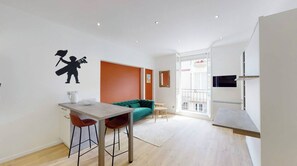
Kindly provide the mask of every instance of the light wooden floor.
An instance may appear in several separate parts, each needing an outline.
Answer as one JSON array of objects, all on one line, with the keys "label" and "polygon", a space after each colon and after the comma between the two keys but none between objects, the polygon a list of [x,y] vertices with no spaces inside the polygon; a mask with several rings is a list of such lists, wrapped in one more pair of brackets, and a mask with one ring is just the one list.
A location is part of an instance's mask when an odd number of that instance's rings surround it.
[{"label": "light wooden floor", "polygon": [[[119,156],[115,158],[115,165],[124,166],[204,166],[253,166],[245,143],[244,137],[239,135],[234,135],[231,130],[212,126],[210,121],[184,117],[186,118],[183,129],[179,131],[176,131],[176,134],[160,147],[157,147],[134,138],[134,162],[128,165],[127,153]],[[70,159],[67,158],[68,149],[62,144],[55,146],[35,153],[0,165],[1,166],[27,166],[44,165],[67,166],[75,166],[76,164],[77,158],[75,154],[70,157]],[[97,151],[95,150],[81,157],[81,166],[97,166]],[[121,149],[127,149],[127,139],[123,132],[121,138]],[[106,154],[106,165],[111,166],[111,157]],[[111,142],[111,133],[109,133],[106,138],[107,145]]]}]

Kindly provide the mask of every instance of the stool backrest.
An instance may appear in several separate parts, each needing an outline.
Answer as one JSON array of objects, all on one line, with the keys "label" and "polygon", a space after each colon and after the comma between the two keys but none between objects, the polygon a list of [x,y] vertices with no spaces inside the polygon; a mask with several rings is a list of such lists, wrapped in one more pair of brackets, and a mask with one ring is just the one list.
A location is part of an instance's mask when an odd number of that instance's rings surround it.
[{"label": "stool backrest", "polygon": [[124,114],[114,117],[106,119],[105,118],[105,123],[107,123],[112,120],[115,119],[121,119],[121,121],[126,121],[128,124],[129,118],[128,114]]},{"label": "stool backrest", "polygon": [[84,126],[84,123],[83,122],[77,114],[71,113],[70,112],[70,117],[71,121],[74,126],[80,127]]}]

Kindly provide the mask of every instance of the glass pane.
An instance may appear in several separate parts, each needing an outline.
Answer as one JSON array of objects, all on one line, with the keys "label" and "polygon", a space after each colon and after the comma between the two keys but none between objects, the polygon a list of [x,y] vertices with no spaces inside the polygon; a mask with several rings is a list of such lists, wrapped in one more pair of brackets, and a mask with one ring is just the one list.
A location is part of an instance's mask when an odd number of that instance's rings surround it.
[{"label": "glass pane", "polygon": [[210,95],[208,94],[209,81],[208,71],[209,67],[209,62],[207,58],[202,58],[198,59],[182,61],[180,63],[180,74],[179,79],[180,89],[180,97],[177,99],[181,101],[180,108],[183,111],[195,112],[200,113],[207,114],[207,108],[208,102]]}]

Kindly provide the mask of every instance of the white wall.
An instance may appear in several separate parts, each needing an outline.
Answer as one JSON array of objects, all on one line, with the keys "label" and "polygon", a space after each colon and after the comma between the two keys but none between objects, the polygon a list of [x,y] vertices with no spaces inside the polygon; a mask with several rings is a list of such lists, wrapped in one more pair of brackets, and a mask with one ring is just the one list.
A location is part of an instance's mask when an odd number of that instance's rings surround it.
[{"label": "white wall", "polygon": [[[246,88],[246,110],[249,115],[254,123],[257,127],[259,131],[261,131],[260,114],[260,79],[255,79],[245,80]],[[253,35],[245,51],[246,56],[245,69],[246,75],[259,75],[259,60],[260,56],[259,43],[259,26],[257,26]],[[257,138],[250,137],[246,136],[246,141],[252,161],[253,161],[254,166],[260,166],[261,164],[261,140]]]},{"label": "white wall", "polygon": [[[176,55],[168,55],[166,56],[155,57],[155,81],[155,96],[156,102],[164,102],[167,106],[171,108],[171,111],[175,112],[177,110],[172,108],[172,106],[176,107]],[[212,48],[212,58],[211,63],[212,69],[212,75],[240,75],[241,71],[240,60],[242,54],[247,43],[243,42],[239,43],[221,46],[216,47]],[[213,97],[212,95],[213,100],[241,102],[241,84],[239,81],[237,88],[212,88]],[[160,70],[170,70],[171,84],[170,88],[160,88],[159,85],[159,78],[158,78]],[[241,104],[232,104],[212,103],[212,110],[216,110],[220,108],[241,109]]]},{"label": "white wall", "polygon": [[[81,99],[92,98],[100,99],[100,84],[100,68],[99,64],[100,60],[105,60],[118,63],[141,67],[153,68],[153,59],[135,50],[112,44],[76,30],[55,24],[46,20],[22,12],[5,6],[0,5],[0,69],[0,81],[2,85],[0,88],[0,157],[0,163],[45,147],[59,143],[59,113],[57,110],[57,104],[63,102],[68,102],[66,92],[70,90],[78,90]],[[59,77],[55,76],[55,71],[63,66],[62,63],[56,68],[54,67],[59,58],[53,55],[60,49],[69,49],[68,55],[73,55],[78,57],[87,56],[88,64],[82,64],[79,72],[79,76],[81,84],[77,85],[73,83],[69,85],[65,85],[66,75]]]},{"label": "white wall", "polygon": [[[240,64],[242,53],[243,55],[244,47],[246,46],[246,42],[240,42],[242,43],[237,43],[223,46],[213,47],[211,53],[211,60],[212,76],[229,75],[235,75],[239,76],[241,73],[241,62]],[[241,95],[241,82],[237,82],[237,86],[236,88],[232,87],[212,87],[212,101],[233,102],[242,102]],[[212,102],[212,115],[215,115],[217,110],[221,108],[223,108],[239,110],[241,109],[241,104],[228,104],[224,103]]]},{"label": "white wall", "polygon": [[[176,56],[174,55],[169,55],[165,56],[155,57],[155,69],[154,73],[155,77],[155,101],[165,103],[165,104],[169,109],[169,111],[174,112],[176,111]],[[169,88],[165,87],[159,87],[159,71],[163,71],[165,70],[170,70],[170,86]]]},{"label": "white wall", "polygon": [[297,24],[296,20],[297,16],[297,9],[290,11],[266,17],[260,18],[260,76],[261,80],[260,85],[261,92],[260,96],[261,104],[261,124],[262,166],[286,166],[297,165],[297,142],[296,144],[297,136],[297,110],[297,101],[296,103],[297,85]]}]

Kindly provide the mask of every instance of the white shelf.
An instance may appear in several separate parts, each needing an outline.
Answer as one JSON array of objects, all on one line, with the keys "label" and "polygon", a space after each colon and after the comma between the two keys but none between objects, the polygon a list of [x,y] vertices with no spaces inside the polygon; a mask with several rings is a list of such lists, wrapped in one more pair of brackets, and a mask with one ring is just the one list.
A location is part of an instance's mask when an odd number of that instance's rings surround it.
[{"label": "white shelf", "polygon": [[248,76],[238,76],[237,80],[236,78],[235,81],[237,81],[246,80],[259,78],[261,76],[255,75],[252,75]]},{"label": "white shelf", "polygon": [[217,113],[214,120],[213,125],[216,126],[221,127],[228,128],[233,130],[233,133],[249,136],[253,137],[260,138],[260,133],[259,131],[249,116],[246,111],[241,110],[237,110],[219,109]]}]

